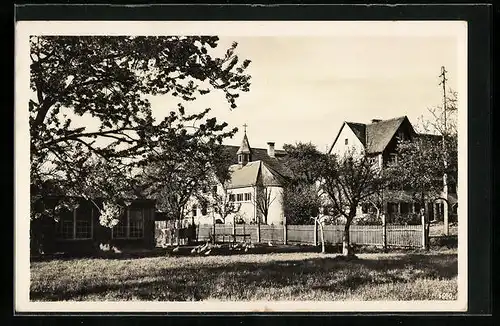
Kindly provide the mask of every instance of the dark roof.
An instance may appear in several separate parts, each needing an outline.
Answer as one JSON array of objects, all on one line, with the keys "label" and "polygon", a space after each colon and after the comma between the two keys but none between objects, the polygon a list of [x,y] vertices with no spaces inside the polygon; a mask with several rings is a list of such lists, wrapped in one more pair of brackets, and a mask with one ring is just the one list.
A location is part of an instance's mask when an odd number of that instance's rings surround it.
[{"label": "dark roof", "polygon": [[[249,148],[251,154],[250,161],[245,166],[241,167],[238,164],[238,153],[240,152],[241,146],[229,145],[224,145],[224,146],[232,160],[231,172],[232,176],[230,184],[230,188],[231,188],[255,185],[258,181],[259,177],[259,173],[264,173],[263,182],[266,185],[282,185],[284,179],[287,174],[286,169],[283,163],[286,159],[286,151],[275,149],[275,154],[273,158],[268,155],[268,150],[263,148]],[[245,135],[243,143],[248,143]]]},{"label": "dark roof", "polygon": [[395,134],[406,118],[406,116],[402,116],[404,117],[400,117],[387,120],[382,120],[378,122],[366,125],[366,149],[368,153],[378,153],[383,152]]},{"label": "dark roof", "polygon": [[240,147],[239,148],[237,152],[237,154],[246,153],[251,154],[252,152],[246,133],[245,133]]},{"label": "dark roof", "polygon": [[[251,156],[250,161],[263,161],[272,168],[282,172],[283,170],[282,164],[284,159],[286,158],[286,152],[283,150],[275,150],[275,157],[273,158],[268,155],[267,149],[259,148],[251,148]],[[237,153],[240,147],[233,145],[224,145],[229,154],[233,161],[230,163],[234,164],[238,164]]]},{"label": "dark roof", "polygon": [[356,136],[365,147],[367,154],[373,154],[382,152],[387,146],[405,120],[409,122],[406,116],[392,118],[394,119],[382,120],[369,124],[358,123],[354,122],[344,122],[337,135],[330,149],[330,153],[342,130],[346,125],[353,131]]},{"label": "dark roof", "polygon": [[361,123],[347,122],[345,123],[351,128],[354,133],[364,146],[366,146],[366,125]]},{"label": "dark roof", "polygon": [[421,139],[425,141],[429,141],[438,142],[442,141],[442,137],[441,135],[433,134],[418,133],[417,132],[416,137]]}]

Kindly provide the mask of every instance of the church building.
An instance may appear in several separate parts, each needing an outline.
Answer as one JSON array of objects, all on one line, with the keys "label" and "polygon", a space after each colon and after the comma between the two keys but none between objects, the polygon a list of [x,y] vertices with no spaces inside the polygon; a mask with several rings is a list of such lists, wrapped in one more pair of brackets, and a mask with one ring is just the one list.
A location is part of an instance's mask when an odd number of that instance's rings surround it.
[{"label": "church building", "polygon": [[[226,149],[234,160],[230,168],[230,180],[224,184],[216,181],[212,192],[207,192],[206,198],[209,198],[205,202],[195,199],[191,200],[190,208],[185,218],[197,224],[210,224],[217,223],[230,224],[235,223],[279,225],[283,223],[284,218],[283,188],[285,179],[285,175],[282,164],[286,154],[284,150],[276,150],[274,142],[268,142],[268,148],[251,148],[245,128],[240,146],[225,145]],[[229,211],[224,212],[224,208],[230,207]]]}]

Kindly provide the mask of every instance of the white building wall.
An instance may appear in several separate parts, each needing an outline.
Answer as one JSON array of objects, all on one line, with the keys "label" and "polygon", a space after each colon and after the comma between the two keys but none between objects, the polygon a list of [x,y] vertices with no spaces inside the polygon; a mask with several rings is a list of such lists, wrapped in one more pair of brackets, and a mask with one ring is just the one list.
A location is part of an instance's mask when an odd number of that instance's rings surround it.
[{"label": "white building wall", "polygon": [[[255,187],[251,186],[252,187],[245,187],[233,189],[229,189],[227,193],[235,195],[235,203],[240,205],[238,212],[230,214],[226,218],[226,224],[232,224],[235,217],[237,219],[241,218],[248,224],[255,220],[256,213],[255,212],[255,206],[253,203],[256,194]],[[237,201],[238,194],[242,194],[243,200],[241,201]],[[245,194],[251,194],[250,200],[245,200]]]},{"label": "white building wall", "polygon": [[[351,151],[360,154],[364,153],[364,146],[354,133],[350,127],[346,123],[342,129],[331,151],[331,154],[335,154],[339,156],[342,156]],[[347,139],[347,144],[345,143]]]},{"label": "white building wall", "polygon": [[283,190],[283,188],[274,186],[272,187],[267,187],[267,191],[270,192],[272,201],[269,207],[269,211],[267,219],[267,224],[269,225],[273,224],[274,225],[282,225],[284,218]]}]

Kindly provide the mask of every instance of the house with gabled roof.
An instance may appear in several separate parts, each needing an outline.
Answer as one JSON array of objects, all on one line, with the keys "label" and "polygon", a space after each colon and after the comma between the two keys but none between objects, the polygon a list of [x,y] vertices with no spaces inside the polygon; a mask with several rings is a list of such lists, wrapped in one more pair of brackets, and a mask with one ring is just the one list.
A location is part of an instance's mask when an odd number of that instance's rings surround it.
[{"label": "house with gabled roof", "polygon": [[332,145],[329,150],[330,154],[342,155],[349,151],[354,151],[369,157],[376,163],[381,166],[395,159],[395,150],[398,138],[403,140],[415,137],[416,133],[413,127],[407,117],[405,116],[386,120],[373,119],[370,124],[366,124],[354,122],[344,122],[341,127]]},{"label": "house with gabled roof", "polygon": [[[328,153],[342,156],[349,152],[354,154],[365,155],[375,164],[380,168],[397,159],[396,152],[396,148],[398,140],[411,140],[417,138],[423,138],[434,141],[440,141],[440,136],[429,134],[417,133],[406,116],[403,116],[385,120],[377,119],[372,119],[371,123],[367,124],[356,122],[344,122],[336,136]],[[387,197],[385,210],[389,221],[396,214],[403,214],[417,213],[420,208],[408,191],[398,190],[385,190]],[[434,219],[440,219],[444,210],[444,203],[437,201],[428,204],[428,209],[431,213]],[[456,185],[450,184],[450,192],[448,195],[448,201],[452,207],[451,211],[456,213],[457,202],[456,189]],[[366,207],[360,207],[359,211],[366,212]]]},{"label": "house with gabled roof", "polygon": [[197,224],[223,223],[228,224],[235,222],[251,224],[255,223],[279,225],[283,223],[284,219],[283,187],[286,180],[286,174],[283,167],[283,162],[286,157],[285,151],[275,149],[275,142],[268,142],[268,149],[251,147],[245,130],[240,146],[226,145],[225,148],[234,160],[229,168],[230,178],[224,185],[217,181],[214,187],[218,197],[227,197],[238,209],[224,218],[215,207],[210,207],[209,201],[204,202],[194,199],[190,202],[190,208],[185,218]]}]

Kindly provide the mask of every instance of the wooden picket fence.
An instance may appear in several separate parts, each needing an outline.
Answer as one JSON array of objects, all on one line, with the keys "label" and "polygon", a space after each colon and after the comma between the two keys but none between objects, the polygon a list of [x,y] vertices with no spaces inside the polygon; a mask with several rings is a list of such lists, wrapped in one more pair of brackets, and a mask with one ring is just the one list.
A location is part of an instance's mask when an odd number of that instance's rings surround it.
[{"label": "wooden picket fence", "polygon": [[[196,226],[196,235],[198,241],[212,241],[215,234],[215,241],[220,242],[228,242],[233,240],[232,236],[233,232],[237,235],[236,241],[258,242],[265,243],[270,242],[276,244],[318,244],[321,238],[319,228],[315,228],[314,225],[259,225],[237,225],[234,231],[232,225],[218,224],[202,224]],[[352,244],[372,246],[403,247],[412,248],[423,247],[423,229],[422,225],[377,225],[373,226],[369,225],[352,225],[350,228],[350,240]],[[344,225],[326,225],[324,229],[325,242],[329,244],[341,244],[343,235]]]}]

